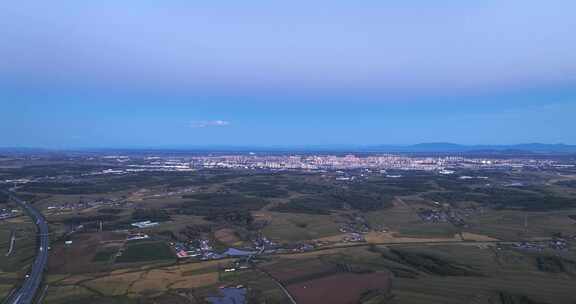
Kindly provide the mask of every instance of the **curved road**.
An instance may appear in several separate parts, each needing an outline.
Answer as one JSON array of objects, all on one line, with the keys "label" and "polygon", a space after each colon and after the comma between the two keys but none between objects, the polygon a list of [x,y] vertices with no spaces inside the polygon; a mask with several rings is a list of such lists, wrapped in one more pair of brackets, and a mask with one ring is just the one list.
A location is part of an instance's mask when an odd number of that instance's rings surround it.
[{"label": "curved road", "polygon": [[27,304],[32,303],[38,291],[41,284],[44,270],[46,266],[48,256],[49,234],[48,226],[46,221],[42,214],[32,206],[14,195],[13,193],[5,192],[15,203],[19,204],[34,221],[37,227],[39,240],[38,245],[37,254],[32,266],[31,270],[28,274],[24,282],[20,288],[10,296],[6,303],[13,304]]}]

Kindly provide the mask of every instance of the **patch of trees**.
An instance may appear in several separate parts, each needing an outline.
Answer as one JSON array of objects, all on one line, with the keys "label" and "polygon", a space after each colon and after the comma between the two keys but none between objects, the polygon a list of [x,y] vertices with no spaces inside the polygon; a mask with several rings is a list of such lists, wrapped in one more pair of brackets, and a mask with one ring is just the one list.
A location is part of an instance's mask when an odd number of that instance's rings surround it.
[{"label": "patch of trees", "polygon": [[162,222],[169,221],[171,218],[167,210],[163,209],[149,208],[151,209],[137,209],[133,211],[132,216],[132,220],[137,221],[145,221],[147,220],[155,222]]},{"label": "patch of trees", "polygon": [[213,212],[205,216],[206,220],[217,222],[223,222],[234,225],[246,227],[250,227],[254,223],[254,219],[250,212],[246,210],[227,210],[222,212]]},{"label": "patch of trees", "polygon": [[391,206],[393,198],[393,196],[385,193],[380,192],[370,193],[364,193],[357,191],[345,191],[332,194],[332,197],[343,204],[345,204],[351,208],[362,211],[372,211],[382,209]]},{"label": "patch of trees", "polygon": [[272,211],[288,213],[300,213],[321,215],[325,215],[330,214],[330,210],[339,209],[342,207],[331,200],[323,196],[306,196],[308,197],[303,197],[292,199],[287,203],[279,205],[271,209]]},{"label": "patch of trees", "polygon": [[277,184],[258,181],[247,181],[249,182],[244,182],[229,184],[226,186],[231,189],[248,195],[264,197],[273,198],[283,197],[288,196],[289,193],[286,190],[279,188]]},{"label": "patch of trees", "polygon": [[464,201],[474,201],[478,203],[488,205],[498,209],[510,209],[530,211],[544,211],[570,208],[575,205],[576,200],[560,196],[544,191],[531,191],[519,189],[505,188],[484,188],[477,189],[473,192],[465,192],[453,191],[428,193],[423,196],[435,201],[450,203],[456,203]]},{"label": "patch of trees", "polygon": [[489,197],[488,203],[493,205],[497,208],[502,209],[519,209],[527,211],[543,211],[570,208],[574,206],[575,200],[570,198],[562,197],[552,194],[541,192],[537,192],[505,188],[485,188],[478,191],[485,194]]},{"label": "patch of trees", "polygon": [[323,214],[329,214],[331,210],[337,210],[345,208],[350,208],[362,211],[371,211],[386,208],[392,205],[393,196],[382,193],[369,193],[357,191],[343,190],[321,195],[311,195],[292,199],[287,203],[278,205],[273,209],[274,211],[292,213]]},{"label": "patch of trees", "polygon": [[373,191],[385,193],[391,195],[412,195],[432,190],[435,188],[431,180],[431,176],[427,174],[423,175],[412,173],[402,173],[405,174],[402,178],[372,178],[363,183],[353,185],[358,188],[363,188],[367,191]]},{"label": "patch of trees", "polygon": [[165,230],[158,232],[158,234],[164,237],[166,237],[170,239],[171,240],[178,240],[177,236],[175,235],[173,231],[169,230]]},{"label": "patch of trees", "polygon": [[193,200],[182,204],[181,208],[190,212],[187,214],[205,215],[205,211],[216,208],[220,210],[233,209],[258,210],[265,206],[268,202],[264,199],[236,194],[226,193],[197,193],[199,194],[184,195],[183,198]]},{"label": "patch of trees", "polygon": [[234,225],[245,226],[250,226],[254,223],[254,219],[249,211],[254,210],[259,210],[267,204],[267,201],[260,198],[249,197],[237,194],[221,193],[201,193],[197,194],[187,195],[183,197],[193,200],[181,204],[178,210],[179,213],[192,215],[203,216],[206,220],[218,222],[223,222]]},{"label": "patch of trees", "polygon": [[333,188],[329,186],[325,185],[321,185],[313,183],[307,183],[295,180],[291,180],[286,183],[286,189],[289,191],[305,194],[320,194],[329,193]]},{"label": "patch of trees", "polygon": [[536,263],[537,267],[540,271],[554,273],[566,273],[570,274],[572,273],[576,273],[576,262],[574,261],[557,256],[538,256],[536,259]]},{"label": "patch of trees", "polygon": [[194,239],[198,239],[203,234],[211,233],[214,229],[213,225],[209,224],[194,224],[192,225],[188,225],[184,228],[179,231],[179,234],[184,235],[187,239],[191,240]]},{"label": "patch of trees", "polygon": [[102,209],[98,209],[99,214],[100,213],[109,214],[118,214],[124,211],[122,209],[112,208],[100,208]]}]

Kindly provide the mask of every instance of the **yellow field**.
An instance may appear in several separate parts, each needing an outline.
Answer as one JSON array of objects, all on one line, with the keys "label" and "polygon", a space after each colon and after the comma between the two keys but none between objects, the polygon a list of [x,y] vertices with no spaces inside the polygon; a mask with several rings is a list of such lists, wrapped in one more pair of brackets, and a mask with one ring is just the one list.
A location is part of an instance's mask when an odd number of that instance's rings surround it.
[{"label": "yellow field", "polygon": [[[80,286],[97,293],[109,296],[127,296],[134,297],[156,295],[160,295],[171,289],[186,288],[196,288],[218,284],[219,280],[217,271],[219,265],[224,265],[230,261],[221,259],[220,261],[210,261],[199,263],[193,263],[149,269],[149,267],[143,267],[139,269],[128,269],[116,270],[109,273],[100,273],[92,275],[48,276],[47,280],[53,282],[51,286],[59,287],[48,291],[50,293],[65,287]],[[58,296],[50,295],[55,298]]]}]

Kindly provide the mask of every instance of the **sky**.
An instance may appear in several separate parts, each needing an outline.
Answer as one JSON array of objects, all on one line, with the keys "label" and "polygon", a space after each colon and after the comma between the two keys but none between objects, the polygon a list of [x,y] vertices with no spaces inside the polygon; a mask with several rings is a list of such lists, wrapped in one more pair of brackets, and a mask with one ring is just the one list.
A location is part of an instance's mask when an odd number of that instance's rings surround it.
[{"label": "sky", "polygon": [[570,0],[540,1],[373,0],[359,1],[324,0],[312,1],[185,1],[179,0],[25,1],[0,2],[0,146],[63,148],[92,147],[176,147],[222,145],[238,146],[415,144],[425,142],[451,142],[463,144],[507,144],[535,142],[576,144],[573,119],[576,115],[576,2]]}]

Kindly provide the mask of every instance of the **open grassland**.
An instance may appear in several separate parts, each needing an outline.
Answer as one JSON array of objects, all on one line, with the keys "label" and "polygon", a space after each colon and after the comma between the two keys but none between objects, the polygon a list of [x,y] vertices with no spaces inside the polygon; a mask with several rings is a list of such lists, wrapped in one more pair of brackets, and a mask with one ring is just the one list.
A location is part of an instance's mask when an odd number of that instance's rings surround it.
[{"label": "open grassland", "polygon": [[99,233],[88,233],[74,234],[67,238],[73,242],[71,245],[65,245],[63,241],[56,242],[51,245],[52,247],[48,261],[48,272],[52,274],[73,273],[85,273],[101,271],[111,266],[107,262],[113,260],[113,254],[117,252],[123,244],[126,235],[122,233],[106,232]]},{"label": "open grassland", "polygon": [[0,301],[4,299],[8,294],[13,291],[16,286],[21,282],[21,275],[18,274],[14,272],[0,272]]},{"label": "open grassland", "polygon": [[[35,226],[25,217],[18,217],[20,218],[11,219],[0,223],[0,299],[4,298],[24,276],[29,266],[32,262],[34,258],[36,249],[36,233]],[[10,247],[10,238],[13,230],[16,238],[12,253],[6,257]]]},{"label": "open grassland", "polygon": [[462,276],[423,274],[413,278],[400,276],[395,279],[393,292],[399,303],[484,303],[498,292],[503,291],[513,294],[526,296],[535,301],[541,301],[547,303],[572,303],[573,297],[574,277],[543,272],[537,269],[534,256],[522,252],[508,251],[502,252],[494,248],[480,248],[473,246],[454,246],[416,247],[409,248],[412,252],[429,254],[459,263],[469,267],[482,275],[478,276]]},{"label": "open grassland", "polygon": [[576,214],[576,209],[567,209],[569,210],[542,212],[529,212],[505,210],[500,210],[496,211],[492,210],[488,211],[483,215],[470,220],[470,227],[469,231],[487,235],[504,240],[514,240],[527,238],[548,237],[555,233],[572,234],[576,226],[576,221],[570,219],[569,215]]},{"label": "open grassland", "polygon": [[391,231],[394,231],[398,237],[435,238],[443,237],[450,238],[460,231],[457,227],[449,223],[425,223],[417,216],[417,210],[420,204],[414,204],[398,198],[393,207],[385,210],[374,211],[366,213],[366,218],[372,227],[382,226]]},{"label": "open grassland", "polygon": [[116,263],[124,263],[143,262],[161,260],[175,260],[174,254],[167,245],[163,242],[139,242],[137,243],[128,244],[126,248],[121,255],[116,258]]},{"label": "open grassland", "polygon": [[264,235],[273,240],[283,242],[295,242],[305,240],[315,239],[339,234],[335,216],[327,215],[297,214],[273,212],[267,212],[266,215],[270,220],[269,224],[263,229]]},{"label": "open grassland", "polygon": [[394,283],[394,294],[399,303],[486,303],[486,301],[494,292],[503,291],[526,296],[533,300],[545,303],[573,303],[574,281],[563,278],[556,278],[544,275],[522,271],[524,272],[510,272],[500,277],[491,278],[424,277],[416,279],[397,279]]}]

